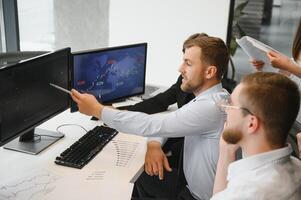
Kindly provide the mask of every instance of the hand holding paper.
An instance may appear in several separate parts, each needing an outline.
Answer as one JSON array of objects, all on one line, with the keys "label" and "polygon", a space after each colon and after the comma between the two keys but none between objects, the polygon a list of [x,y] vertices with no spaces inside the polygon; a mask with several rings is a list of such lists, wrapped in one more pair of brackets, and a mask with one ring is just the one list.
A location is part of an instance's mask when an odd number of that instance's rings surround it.
[{"label": "hand holding paper", "polygon": [[273,67],[280,69],[280,70],[291,71],[290,68],[291,68],[291,64],[293,64],[293,60],[290,58],[282,54],[280,54],[276,52],[270,51],[267,55]]},{"label": "hand holding paper", "polygon": [[278,69],[274,68],[271,63],[269,56],[268,58],[268,53],[270,52],[274,52],[280,55],[285,56],[280,53],[280,52],[265,44],[253,38],[248,36],[245,36],[240,39],[236,39],[236,41],[241,47],[248,56],[252,59],[251,63],[255,66],[256,69],[262,69],[263,71],[278,72]]}]

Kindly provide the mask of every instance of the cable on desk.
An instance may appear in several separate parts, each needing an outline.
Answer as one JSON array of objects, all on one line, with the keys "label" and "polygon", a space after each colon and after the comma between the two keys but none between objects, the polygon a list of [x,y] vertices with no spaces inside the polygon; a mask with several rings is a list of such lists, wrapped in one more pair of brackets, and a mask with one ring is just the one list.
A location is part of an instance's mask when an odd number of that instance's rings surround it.
[{"label": "cable on desk", "polygon": [[87,132],[89,131],[82,126],[78,124],[61,124],[63,125],[59,125],[56,129],[57,132],[63,134],[63,132],[59,131],[59,128],[66,126],[77,126],[81,128],[85,131]]},{"label": "cable on desk", "polygon": [[[38,134],[34,134],[34,139],[31,141],[37,143],[41,141],[41,138],[42,136],[54,138],[62,138],[59,136],[46,135]],[[38,139],[35,139],[36,138]]]},{"label": "cable on desk", "polygon": [[[34,137],[33,142],[37,142],[37,143],[41,141],[41,137],[43,136],[46,137],[57,138],[61,138],[61,136],[46,135],[42,134],[34,134]],[[82,126],[78,124],[61,124],[63,125],[59,125],[56,129],[57,132],[63,134],[64,134],[63,132],[59,131],[59,128],[66,126],[77,126],[81,128],[86,132],[87,132],[89,131]]]},{"label": "cable on desk", "polygon": [[39,143],[41,140],[41,136],[37,134],[34,134],[34,138],[33,138],[32,142]]}]

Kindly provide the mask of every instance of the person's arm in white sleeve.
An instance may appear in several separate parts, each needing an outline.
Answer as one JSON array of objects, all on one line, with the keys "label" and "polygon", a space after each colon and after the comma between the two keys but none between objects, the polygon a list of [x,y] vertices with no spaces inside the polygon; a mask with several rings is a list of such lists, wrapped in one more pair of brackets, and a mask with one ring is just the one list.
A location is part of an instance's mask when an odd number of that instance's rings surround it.
[{"label": "person's arm in white sleeve", "polygon": [[165,114],[149,115],[143,113],[126,111],[121,111],[106,107],[99,103],[93,95],[87,94],[82,94],[73,89],[71,89],[71,98],[77,103],[80,112],[87,115],[94,116],[98,118],[111,127],[116,129],[121,132],[130,134],[134,134],[143,136],[178,137],[199,134],[215,137],[219,136],[218,134],[220,127],[223,123],[223,114],[211,99],[200,98],[187,104],[176,111]]},{"label": "person's arm in white sleeve", "polygon": [[220,127],[215,123],[222,123],[217,116],[222,115],[218,108],[214,104],[211,100],[202,99],[202,100],[188,104],[177,110],[173,112],[162,114],[152,115],[148,115],[143,113],[137,112],[121,111],[115,110],[105,107],[103,108],[101,116],[102,121],[108,125],[124,133],[140,135],[149,137],[149,136],[172,137],[178,137],[192,135],[196,133],[203,134],[212,134],[212,127]]}]

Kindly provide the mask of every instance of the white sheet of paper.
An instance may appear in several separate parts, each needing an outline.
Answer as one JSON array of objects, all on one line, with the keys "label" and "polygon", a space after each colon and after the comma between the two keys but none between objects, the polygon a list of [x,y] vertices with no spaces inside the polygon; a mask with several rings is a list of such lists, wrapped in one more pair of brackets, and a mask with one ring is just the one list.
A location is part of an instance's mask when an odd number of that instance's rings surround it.
[{"label": "white sheet of paper", "polygon": [[280,53],[280,52],[265,44],[253,38],[248,36],[245,36],[240,39],[236,39],[236,41],[247,55],[248,55],[248,57],[252,59],[259,60],[263,61],[265,64],[262,71],[271,72],[278,72],[278,69],[273,67],[272,66],[266,54],[270,51],[274,51],[278,53]]},{"label": "white sheet of paper", "polygon": [[[0,183],[0,199],[9,199],[14,200],[23,199],[38,200],[42,199],[47,200],[65,199],[80,200],[84,199],[95,200],[103,199],[126,200],[130,200],[134,183],[120,181],[120,177],[115,176],[113,172],[107,175],[105,170],[91,171],[82,171],[64,176],[45,169],[36,170],[28,171],[26,175],[18,176]],[[118,192],[116,192],[116,188],[118,188]]]},{"label": "white sheet of paper", "polygon": [[[92,174],[87,174],[87,178],[80,180],[76,176],[72,176],[65,179],[63,179],[59,182],[57,182],[55,191],[44,196],[43,199],[52,200],[61,199],[84,200],[82,199],[97,200],[103,199],[126,200],[130,200],[134,184],[132,183],[124,183],[119,181],[112,177],[112,180],[108,180],[104,181],[96,179],[90,179]],[[66,189],[67,186],[70,189]],[[118,188],[118,191],[115,189]]]}]

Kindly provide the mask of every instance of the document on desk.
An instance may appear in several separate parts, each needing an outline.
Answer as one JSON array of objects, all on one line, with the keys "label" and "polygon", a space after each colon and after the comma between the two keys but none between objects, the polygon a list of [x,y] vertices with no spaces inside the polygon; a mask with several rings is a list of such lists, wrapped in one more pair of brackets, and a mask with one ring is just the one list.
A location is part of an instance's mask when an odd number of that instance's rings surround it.
[{"label": "document on desk", "polygon": [[[118,177],[115,179],[121,179],[128,182],[132,181],[133,179],[141,174],[141,168],[143,168],[144,164],[146,148],[147,139],[144,137],[120,133],[107,145],[107,148],[104,148],[101,153],[92,160],[85,168],[90,169],[93,171],[98,171],[101,169],[105,170],[104,179],[113,179],[113,177]],[[92,173],[90,177],[93,177]]]},{"label": "document on desk", "polygon": [[[130,200],[134,184],[120,180],[120,178],[110,174],[111,177],[104,180],[104,170],[94,171],[79,171],[71,175],[63,176],[55,173],[47,169],[40,169],[38,170],[27,171],[26,176],[17,176],[9,180],[1,181],[0,186],[0,200],[4,199],[17,200],[21,199],[28,200],[48,200],[67,199],[78,200],[87,199],[92,200],[107,199],[122,200],[126,199]],[[118,192],[115,192],[117,188]]]},{"label": "document on desk", "polygon": [[139,143],[137,142],[128,141],[120,140],[113,140],[112,143],[114,144],[116,151],[117,158],[116,161],[115,166],[118,167],[129,167],[133,159],[136,155],[137,147],[138,149]]},{"label": "document on desk", "polygon": [[[43,199],[52,200],[61,199],[84,200],[82,199],[95,200],[105,199],[124,200],[130,200],[133,188],[133,184],[128,182],[124,182],[119,179],[119,180],[115,177],[113,177],[104,181],[101,177],[102,172],[87,172],[80,172],[81,176],[70,176],[57,182],[55,191],[51,193],[47,194],[46,198],[40,198]],[[84,180],[80,177],[85,177]]]},{"label": "document on desk", "polygon": [[26,171],[26,175],[17,175],[13,178],[9,180],[4,181],[2,180],[0,184],[0,199],[28,199],[32,200],[45,199],[44,195],[54,192],[56,190],[58,181],[62,179],[62,176],[53,173],[47,170],[41,169],[42,170]]},{"label": "document on desk", "polygon": [[280,52],[265,44],[249,36],[245,36],[240,39],[236,39],[236,41],[242,49],[248,56],[251,59],[260,60],[264,62],[265,64],[262,70],[262,71],[271,72],[278,72],[278,69],[274,68],[270,63],[269,58],[268,60],[267,54],[269,51],[273,51],[279,53],[281,53]]}]

